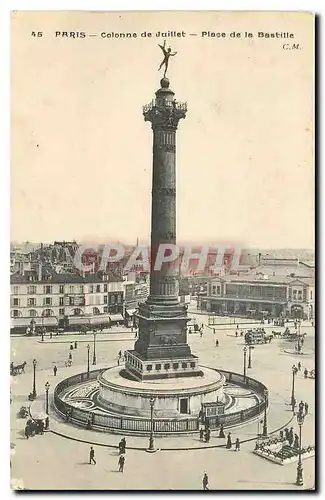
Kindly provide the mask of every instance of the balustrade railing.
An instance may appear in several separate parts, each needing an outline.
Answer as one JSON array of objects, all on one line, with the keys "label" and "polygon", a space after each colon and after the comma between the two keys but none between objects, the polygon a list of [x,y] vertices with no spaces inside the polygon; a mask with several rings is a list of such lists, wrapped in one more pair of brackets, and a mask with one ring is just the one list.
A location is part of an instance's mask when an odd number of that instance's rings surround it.
[{"label": "balustrade railing", "polygon": [[[151,424],[150,419],[137,417],[133,417],[128,415],[118,416],[107,414],[93,412],[85,409],[75,407],[67,402],[62,400],[61,396],[68,387],[76,385],[85,381],[91,381],[96,379],[105,369],[91,371],[88,376],[87,372],[75,375],[64,380],[57,385],[54,391],[54,404],[57,410],[64,416],[68,416],[69,421],[76,424],[85,426],[88,421],[89,413],[93,413],[93,420],[92,427],[104,428],[110,430],[123,430],[132,432],[149,433]],[[200,427],[200,423],[199,418],[194,416],[179,420],[154,419],[154,432],[159,435],[174,433],[188,433],[198,431]],[[266,404],[264,399],[259,403],[253,407],[242,410],[232,413],[221,415],[209,420],[210,429],[217,429],[222,422],[224,428],[236,425],[244,421],[252,419],[263,412]],[[249,377],[244,377],[243,375],[222,370],[218,370],[225,378],[227,382],[234,383],[250,388],[263,396],[266,386],[256,380]]]}]

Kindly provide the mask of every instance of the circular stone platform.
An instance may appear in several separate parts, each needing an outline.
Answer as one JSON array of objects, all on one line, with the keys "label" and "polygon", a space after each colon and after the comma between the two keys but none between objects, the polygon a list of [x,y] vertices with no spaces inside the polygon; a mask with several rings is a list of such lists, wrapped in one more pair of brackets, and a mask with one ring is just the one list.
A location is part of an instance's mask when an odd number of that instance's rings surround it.
[{"label": "circular stone platform", "polygon": [[[119,373],[124,370],[120,366],[108,369],[101,369],[86,373],[81,373],[65,379],[55,387],[53,401],[56,412],[68,423],[97,431],[130,435],[149,435],[152,423],[146,406],[151,396],[155,397],[153,416],[154,431],[156,435],[165,436],[195,433],[199,431],[201,423],[198,412],[197,400],[216,403],[216,396],[218,392],[223,403],[224,413],[214,416],[209,420],[210,430],[219,428],[222,422],[225,429],[246,423],[260,417],[269,403],[265,399],[265,393],[266,387],[261,382],[241,374],[203,367],[204,376],[190,381],[191,377],[141,383],[126,379]],[[140,411],[145,417],[138,414],[130,413],[130,409],[117,411],[119,406],[118,401],[112,403],[105,399],[104,404],[101,394],[102,390],[122,392],[122,398],[131,396],[130,401],[135,402],[139,401]],[[175,410],[172,406],[176,401],[180,402],[176,410],[178,416],[162,417],[171,408]],[[144,384],[145,393],[137,393],[140,384]],[[160,399],[159,414],[156,410],[156,401],[159,405],[159,395]],[[138,407],[134,406],[133,411],[139,411]],[[194,405],[190,402],[193,397]],[[167,398],[168,408],[165,406]]]},{"label": "circular stone platform", "polygon": [[111,411],[123,414],[150,418],[150,405],[149,401],[151,397],[155,397],[155,415],[159,418],[177,418],[188,415],[197,416],[201,409],[201,404],[207,402],[225,402],[225,397],[223,387],[225,383],[225,377],[217,371],[200,367],[204,376],[198,377],[175,378],[145,381],[134,381],[127,377],[127,373],[118,366],[107,370],[98,377],[99,389],[99,395],[98,400],[101,405]]}]

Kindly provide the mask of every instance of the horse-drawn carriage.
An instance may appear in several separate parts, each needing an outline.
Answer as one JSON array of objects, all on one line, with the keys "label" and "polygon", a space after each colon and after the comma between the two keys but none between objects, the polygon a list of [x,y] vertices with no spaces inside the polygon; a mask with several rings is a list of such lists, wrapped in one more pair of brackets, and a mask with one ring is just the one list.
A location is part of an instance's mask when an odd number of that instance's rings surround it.
[{"label": "horse-drawn carriage", "polygon": [[25,367],[27,363],[24,361],[23,363],[15,366],[13,363],[14,362],[11,362],[10,367],[10,375],[14,376],[18,374],[25,373]]},{"label": "horse-drawn carriage", "polygon": [[274,335],[270,334],[266,334],[264,327],[252,330],[248,330],[245,335],[245,342],[249,345],[270,343]]},{"label": "horse-drawn carriage", "polygon": [[49,428],[49,419],[48,415],[42,412],[32,416],[34,417],[29,419],[28,419],[26,423],[25,430],[25,435],[27,439],[36,435],[37,434],[44,434],[44,430]]}]

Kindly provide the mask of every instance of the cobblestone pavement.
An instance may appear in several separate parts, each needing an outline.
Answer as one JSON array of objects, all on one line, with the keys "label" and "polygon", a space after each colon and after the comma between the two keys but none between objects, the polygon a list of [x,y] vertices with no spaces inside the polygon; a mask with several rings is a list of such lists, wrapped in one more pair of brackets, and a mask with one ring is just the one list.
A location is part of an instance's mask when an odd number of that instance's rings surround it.
[{"label": "cobblestone pavement", "polygon": [[[128,449],[126,455],[126,466],[123,474],[117,472],[117,452],[115,448],[120,436],[93,432],[68,426],[51,417],[51,429],[70,437],[63,437],[51,432],[27,440],[23,433],[25,421],[16,417],[19,407],[28,404],[27,394],[32,390],[32,359],[37,359],[36,387],[39,395],[34,403],[44,407],[44,385],[47,380],[51,383],[50,397],[57,382],[69,376],[86,370],[87,358],[87,342],[93,349],[92,337],[78,339],[78,349],[72,351],[73,361],[72,367],[64,367],[64,362],[68,359],[69,347],[69,336],[64,335],[62,339],[54,341],[20,337],[12,338],[12,359],[15,364],[27,360],[26,373],[12,377],[11,440],[14,446],[12,457],[12,487],[22,484],[25,489],[97,489],[130,490],[134,489],[201,490],[203,473],[208,472],[210,489],[233,490],[302,489],[294,485],[297,464],[277,465],[253,454],[254,440],[242,444],[240,452],[214,447],[220,444],[220,439],[213,435],[207,449],[197,449],[202,445],[197,436],[176,437],[156,439],[156,447],[163,450],[152,454],[146,453],[147,439],[143,437],[127,437],[128,446],[140,449]],[[288,403],[291,395],[291,367],[299,361],[310,370],[315,367],[312,353],[301,357],[284,353],[284,349],[293,345],[287,341],[275,340],[270,344],[258,346],[252,351],[252,369],[248,370],[248,375],[260,380],[269,387],[271,404],[268,416],[269,431],[283,426],[292,416]],[[202,338],[197,334],[188,335],[193,352],[199,355],[202,365],[240,372],[243,368],[243,339],[234,337],[234,327],[220,329],[215,332],[206,326]],[[120,332],[99,336],[96,342],[97,368],[115,365],[118,351],[133,348],[134,340],[132,333]],[[315,444],[314,427],[314,381],[310,379],[305,380],[301,370],[296,377],[296,400],[308,401],[310,410],[303,427],[303,445]],[[232,430],[233,439],[238,436],[241,440],[255,438],[258,422]],[[314,458],[303,460],[305,488],[312,488],[314,484]],[[307,333],[305,344],[306,351],[314,351],[314,330],[307,324],[300,330]],[[97,465],[88,465],[89,442],[94,442]],[[199,315],[198,322],[207,325],[208,316]],[[55,363],[58,367],[58,375],[54,378],[52,370]],[[219,348],[214,347],[216,337],[220,344]],[[297,431],[297,424],[293,418],[292,425]]]}]

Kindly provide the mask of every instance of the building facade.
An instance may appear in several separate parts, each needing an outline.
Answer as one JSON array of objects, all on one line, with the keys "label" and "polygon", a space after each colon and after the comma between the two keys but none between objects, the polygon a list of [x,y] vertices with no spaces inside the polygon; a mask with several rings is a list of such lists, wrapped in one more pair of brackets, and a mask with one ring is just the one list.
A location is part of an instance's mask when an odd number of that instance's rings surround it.
[{"label": "building facade", "polygon": [[225,315],[233,315],[257,317],[269,315],[276,317],[286,317],[312,319],[315,313],[315,282],[314,278],[308,277],[299,278],[295,277],[268,276],[232,275],[228,275],[223,277],[217,277],[208,284],[206,295],[202,295],[198,296],[198,308],[212,312]]},{"label": "building facade", "polygon": [[55,326],[64,328],[74,324],[93,324],[106,323],[123,320],[124,296],[124,281],[107,281],[107,276],[88,275],[84,277],[71,274],[39,274],[30,272],[23,275],[17,273],[11,276],[11,296],[10,300],[11,330],[24,329],[33,322],[36,326]]}]

